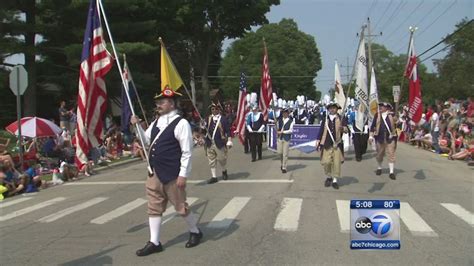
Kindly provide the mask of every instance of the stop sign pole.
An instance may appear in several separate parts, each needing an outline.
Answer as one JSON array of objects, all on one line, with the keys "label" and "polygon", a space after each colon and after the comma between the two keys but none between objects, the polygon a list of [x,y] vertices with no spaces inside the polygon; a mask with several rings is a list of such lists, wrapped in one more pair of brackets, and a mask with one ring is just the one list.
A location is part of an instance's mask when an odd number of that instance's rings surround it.
[{"label": "stop sign pole", "polygon": [[23,150],[21,130],[21,96],[25,91],[27,87],[28,83],[27,73],[22,65],[16,65],[12,70],[9,77],[10,79],[10,88],[17,97],[17,115],[18,137],[18,143],[20,163],[20,170],[23,171]]}]

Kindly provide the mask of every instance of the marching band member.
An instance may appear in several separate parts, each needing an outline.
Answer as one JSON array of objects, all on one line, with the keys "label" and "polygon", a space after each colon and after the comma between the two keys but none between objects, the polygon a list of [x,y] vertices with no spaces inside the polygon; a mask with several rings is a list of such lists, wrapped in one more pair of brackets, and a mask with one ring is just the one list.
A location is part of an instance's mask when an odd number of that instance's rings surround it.
[{"label": "marching band member", "polygon": [[282,109],[282,117],[278,120],[277,125],[278,149],[278,151],[281,155],[281,169],[282,173],[287,173],[287,165],[289,150],[289,146],[291,138],[293,131],[293,127],[295,123],[293,118],[289,117],[289,111],[286,107]]}]

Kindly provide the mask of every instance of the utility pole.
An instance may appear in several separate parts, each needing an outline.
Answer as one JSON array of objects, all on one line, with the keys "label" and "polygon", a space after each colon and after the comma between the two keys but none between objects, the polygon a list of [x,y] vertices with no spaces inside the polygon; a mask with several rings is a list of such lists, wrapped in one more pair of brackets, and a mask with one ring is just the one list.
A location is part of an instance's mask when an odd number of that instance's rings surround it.
[{"label": "utility pole", "polygon": [[368,70],[367,80],[370,81],[373,64],[372,51],[371,44],[372,46],[372,37],[378,37],[382,35],[382,31],[378,34],[372,35],[371,30],[370,18],[368,16],[367,21],[367,34],[368,52],[368,67],[367,65]]},{"label": "utility pole", "polygon": [[344,65],[341,64],[340,66],[341,68],[345,67],[346,68],[345,75],[341,75],[344,76],[346,78],[347,82],[348,85],[351,81],[350,78],[351,80],[351,75],[350,70],[352,66],[349,63],[349,56],[347,56],[346,59],[346,64]]}]

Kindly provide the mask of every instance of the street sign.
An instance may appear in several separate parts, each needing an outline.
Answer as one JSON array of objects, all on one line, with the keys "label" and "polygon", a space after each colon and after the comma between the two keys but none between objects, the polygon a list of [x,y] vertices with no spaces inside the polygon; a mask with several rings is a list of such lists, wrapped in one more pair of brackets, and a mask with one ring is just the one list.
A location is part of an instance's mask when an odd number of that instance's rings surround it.
[{"label": "street sign", "polygon": [[392,88],[394,100],[395,103],[398,103],[399,102],[400,90],[400,86],[396,85],[398,86],[393,86]]},{"label": "street sign", "polygon": [[23,95],[28,85],[28,76],[26,71],[23,65],[18,65],[14,67],[13,67],[9,76],[10,88],[12,91],[16,96],[21,95]]}]

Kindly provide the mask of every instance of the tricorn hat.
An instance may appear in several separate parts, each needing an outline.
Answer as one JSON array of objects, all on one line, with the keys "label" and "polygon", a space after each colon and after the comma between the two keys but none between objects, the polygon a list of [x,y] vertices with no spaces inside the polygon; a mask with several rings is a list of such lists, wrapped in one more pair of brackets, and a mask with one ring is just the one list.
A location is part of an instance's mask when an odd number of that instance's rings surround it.
[{"label": "tricorn hat", "polygon": [[176,98],[182,96],[182,94],[177,92],[178,91],[174,91],[167,86],[166,86],[159,95],[157,95],[153,98],[156,100],[166,98]]}]

